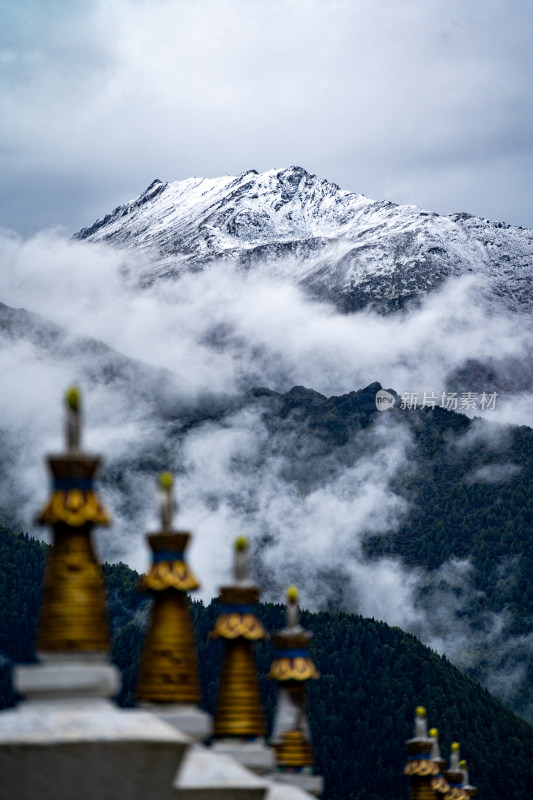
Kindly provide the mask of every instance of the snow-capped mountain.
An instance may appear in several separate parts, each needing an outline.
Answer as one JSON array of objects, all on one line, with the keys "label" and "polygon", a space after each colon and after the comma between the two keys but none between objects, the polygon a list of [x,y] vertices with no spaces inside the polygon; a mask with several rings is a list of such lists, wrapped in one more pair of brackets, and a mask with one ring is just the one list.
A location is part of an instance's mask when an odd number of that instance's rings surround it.
[{"label": "snow-capped mountain", "polygon": [[140,195],[74,236],[79,239],[108,242],[120,248],[135,248],[147,261],[141,284],[165,277],[177,277],[185,271],[205,269],[223,261],[233,263],[244,269],[257,269],[274,276],[298,282],[319,296],[332,299],[344,310],[352,310],[372,303],[387,310],[400,307],[408,300],[435,288],[448,277],[477,272],[486,278],[490,293],[511,308],[532,308],[533,231],[475,217],[465,213],[443,216],[408,205],[398,205],[385,201],[373,201],[360,194],[348,192],[297,167],[259,173],[255,171],[213,179],[193,178],[169,184],[156,180]]}]

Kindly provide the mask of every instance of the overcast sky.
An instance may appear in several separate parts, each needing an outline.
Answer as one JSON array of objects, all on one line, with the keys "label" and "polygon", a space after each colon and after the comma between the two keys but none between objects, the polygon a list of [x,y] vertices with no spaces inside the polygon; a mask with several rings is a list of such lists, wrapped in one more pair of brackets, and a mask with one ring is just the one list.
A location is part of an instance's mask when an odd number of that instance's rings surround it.
[{"label": "overcast sky", "polygon": [[533,91],[533,2],[525,0],[0,0],[1,85],[0,112],[0,225],[28,234],[47,226],[60,226],[69,234],[142,192],[154,178],[171,181],[193,176],[216,176],[297,164],[352,191],[445,213],[464,211],[533,228]]}]

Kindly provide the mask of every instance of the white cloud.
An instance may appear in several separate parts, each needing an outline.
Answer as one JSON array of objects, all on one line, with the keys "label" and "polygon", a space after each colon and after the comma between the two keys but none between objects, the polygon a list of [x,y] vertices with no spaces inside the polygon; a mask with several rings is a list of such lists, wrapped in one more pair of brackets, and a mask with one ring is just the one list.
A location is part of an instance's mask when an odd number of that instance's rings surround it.
[{"label": "white cloud", "polygon": [[[236,392],[257,384],[285,390],[294,385],[307,385],[327,395],[345,393],[376,380],[399,391],[438,392],[445,388],[447,376],[468,360],[513,357],[517,363],[528,359],[533,340],[530,321],[523,315],[485,309],[479,298],[477,281],[469,276],[448,283],[439,293],[428,296],[417,311],[386,317],[367,312],[341,316],[331,305],[309,301],[297,287],[261,275],[261,270],[247,275],[219,266],[198,274],[188,274],[176,282],[159,283],[139,293],[121,277],[127,264],[135,275],[135,256],[80,242],[67,241],[49,232],[24,241],[9,235],[0,238],[0,249],[5,267],[0,277],[0,295],[7,304],[35,311],[77,333],[99,338],[127,355],[169,369],[177,376],[182,394],[191,397],[206,390]],[[485,411],[487,418],[494,419],[494,411]],[[497,403],[513,399],[502,395]],[[512,407],[506,413],[512,420]]]},{"label": "white cloud", "polygon": [[[9,235],[0,238],[0,298],[14,307],[24,306],[79,334],[101,338],[127,355],[173,371],[161,374],[106,350],[28,320],[16,323],[12,341],[4,331],[0,362],[4,380],[0,397],[0,431],[4,455],[0,509],[27,530],[47,487],[42,454],[58,449],[61,429],[60,398],[65,387],[76,380],[84,391],[87,423],[86,447],[102,453],[106,462],[102,492],[115,517],[115,526],[97,534],[101,556],[144,570],[148,558],[143,534],[157,525],[154,472],[169,467],[178,473],[179,524],[195,533],[189,560],[203,585],[202,596],[208,600],[229,575],[231,542],[237,535],[249,535],[254,542],[256,563],[268,599],[277,600],[288,583],[300,584],[303,604],[315,608],[334,606],[387,620],[414,632],[464,665],[477,661],[484,641],[508,647],[500,635],[507,613],[484,617],[480,633],[462,612],[478,599],[469,564],[446,564],[423,607],[418,600],[418,590],[426,587],[426,575],[389,557],[367,562],[363,543],[375,535],[393,534],[410,511],[396,483],[403,471],[418,469],[412,436],[393,415],[382,413],[370,429],[358,432],[350,444],[330,452],[310,430],[306,437],[288,422],[274,433],[262,416],[260,404],[185,430],[182,425],[207,393],[237,395],[255,385],[284,390],[303,384],[327,395],[348,393],[375,380],[399,391],[440,391],[450,374],[473,358],[528,359],[531,351],[531,324],[514,313],[488,311],[478,300],[477,284],[468,278],[452,282],[411,311],[389,318],[366,312],[340,316],[333,307],[309,301],[298,289],[265,277],[216,268],[138,292],[123,275],[131,256],[46,233],[25,241]],[[507,443],[505,427],[487,425],[494,412],[487,412],[454,447],[461,449],[481,441],[499,449]],[[516,652],[523,653],[523,643],[515,642]],[[505,411],[512,414],[512,396]],[[497,677],[500,661],[491,667]]]},{"label": "white cloud", "polygon": [[509,480],[520,471],[520,467],[512,463],[504,464],[488,464],[479,468],[473,473],[465,478],[468,483],[484,482],[482,483],[502,483]]}]

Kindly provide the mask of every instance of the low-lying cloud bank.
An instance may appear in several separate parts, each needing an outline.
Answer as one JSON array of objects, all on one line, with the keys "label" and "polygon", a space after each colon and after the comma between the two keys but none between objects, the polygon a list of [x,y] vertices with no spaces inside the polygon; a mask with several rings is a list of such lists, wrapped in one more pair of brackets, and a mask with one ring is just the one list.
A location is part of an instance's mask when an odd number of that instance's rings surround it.
[{"label": "low-lying cloud bank", "polygon": [[[410,311],[386,317],[368,311],[342,316],[330,305],[310,300],[295,286],[223,268],[185,276],[175,283],[160,283],[140,291],[135,288],[136,265],[132,255],[64,239],[48,231],[24,242],[11,234],[0,236],[0,302],[35,312],[68,330],[51,338],[41,331],[40,322],[22,317],[8,332],[0,327],[0,369],[4,378],[0,401],[0,435],[5,456],[1,471],[0,506],[6,521],[32,531],[33,514],[47,490],[42,456],[60,447],[60,399],[66,385],[78,381],[85,396],[87,448],[105,455],[102,491],[115,516],[114,528],[97,533],[102,558],[124,561],[142,570],[148,558],[142,535],[156,523],[154,475],[167,466],[178,473],[179,525],[195,531],[190,560],[203,582],[203,598],[211,598],[230,569],[230,542],[241,533],[253,539],[256,571],[270,600],[277,600],[288,582],[301,585],[303,604],[312,608],[339,607],[385,620],[413,632],[465,668],[483,665],[485,682],[502,697],[508,698],[511,655],[532,648],[529,637],[504,638],[508,610],[473,620],[470,604],[475,598],[469,562],[447,562],[429,584],[427,574],[389,557],[367,561],[363,544],[376,534],[393,534],[410,511],[394,480],[402,469],[417,470],[417,452],[409,429],[385,414],[354,438],[351,453],[323,453],[319,439],[285,429],[276,438],[264,423],[259,405],[188,427],[186,423],[199,407],[225,402],[256,385],[282,391],[301,384],[328,396],[343,394],[376,381],[399,392],[437,393],[452,390],[452,376],[472,362],[530,364],[533,347],[531,321],[481,304],[478,283],[468,278],[454,281]],[[500,393],[494,410],[470,411],[493,421],[533,424],[532,398],[523,368],[521,391]],[[125,355],[162,369],[153,371],[87,341],[80,344],[78,336],[98,338]],[[512,475],[512,463],[506,472],[490,470],[470,476],[472,481],[501,481]],[[520,668],[513,673],[517,686],[523,678]]]},{"label": "low-lying cloud bank", "polygon": [[[234,393],[258,384],[285,391],[293,385],[307,385],[327,395],[344,393],[376,380],[399,391],[442,392],[448,376],[469,362],[508,360],[526,370],[533,343],[531,322],[527,316],[484,306],[478,280],[468,277],[449,282],[440,292],[427,297],[418,310],[384,317],[367,311],[344,316],[327,303],[311,302],[298,287],[257,274],[248,274],[220,266],[204,272],[184,275],[179,281],[159,282],[141,292],[136,289],[136,277],[143,265],[135,264],[135,255],[81,242],[68,241],[52,233],[42,233],[25,242],[7,233],[0,240],[3,269],[0,278],[0,297],[5,304],[35,311],[77,333],[101,339],[124,354],[170,369],[178,378],[183,396],[193,397],[205,391]],[[512,409],[505,405],[505,419],[513,420]],[[522,417],[524,409],[516,407],[516,418]],[[509,397],[501,397],[498,406],[509,402]]]}]

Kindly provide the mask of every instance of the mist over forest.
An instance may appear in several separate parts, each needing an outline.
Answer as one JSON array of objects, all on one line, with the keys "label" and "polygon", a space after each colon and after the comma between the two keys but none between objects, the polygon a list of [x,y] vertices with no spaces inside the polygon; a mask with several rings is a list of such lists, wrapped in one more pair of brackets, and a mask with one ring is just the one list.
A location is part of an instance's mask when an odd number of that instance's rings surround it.
[{"label": "mist over forest", "polygon": [[[531,610],[526,578],[531,567],[529,487],[532,473],[531,420],[531,322],[525,313],[478,303],[479,279],[469,276],[451,280],[416,303],[388,316],[370,308],[347,314],[287,282],[225,266],[140,288],[135,283],[136,256],[99,244],[70,241],[51,233],[23,241],[7,235],[0,242],[7,268],[0,279],[1,364],[9,380],[0,398],[3,457],[0,503],[3,524],[43,537],[32,521],[47,484],[42,456],[61,447],[61,396],[66,386],[77,382],[84,392],[85,447],[104,456],[100,490],[115,516],[113,528],[97,533],[101,558],[143,570],[148,559],[143,534],[156,524],[155,477],[162,468],[176,471],[180,526],[196,533],[190,557],[202,581],[202,597],[208,602],[229,569],[230,543],[238,534],[250,537],[255,555],[254,568],[268,600],[277,601],[286,583],[299,583],[305,607],[315,610],[337,608],[386,621],[411,632],[484,682],[493,692],[531,719],[529,660],[533,641],[527,621]],[[441,395],[496,393],[494,408],[461,409],[470,416],[439,408]],[[398,393],[394,410],[378,414],[374,396],[380,386]],[[401,393],[420,397],[417,408],[401,409]],[[436,396],[436,408],[419,408],[424,394]]]}]

